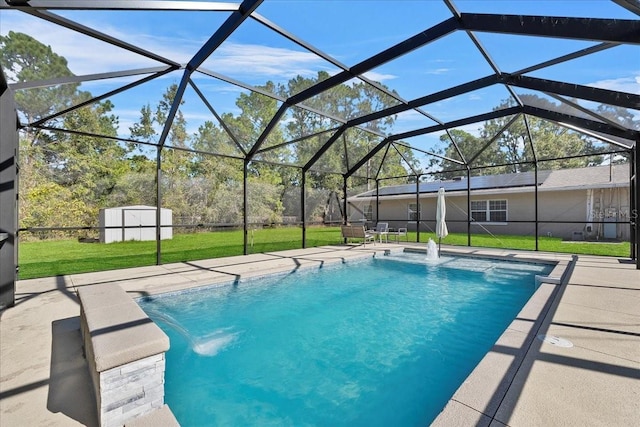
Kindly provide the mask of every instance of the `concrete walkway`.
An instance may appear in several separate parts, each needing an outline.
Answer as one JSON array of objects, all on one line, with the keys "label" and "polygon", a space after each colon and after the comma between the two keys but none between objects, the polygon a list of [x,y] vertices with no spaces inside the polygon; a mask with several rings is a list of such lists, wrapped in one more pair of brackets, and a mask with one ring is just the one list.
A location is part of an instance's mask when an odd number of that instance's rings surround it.
[{"label": "concrete walkway", "polygon": [[[625,426],[640,425],[640,273],[633,264],[613,258],[579,256],[566,285],[544,285],[455,395],[436,422],[441,425],[542,426]],[[336,246],[181,263],[166,265],[20,281],[17,286],[16,306],[0,313],[0,426],[68,426],[97,424],[87,364],[82,357],[76,291],[81,286],[99,283],[117,283],[134,297],[229,281],[276,272],[289,271],[378,254],[385,249],[401,250],[401,244],[384,244],[361,246]],[[527,252],[442,247],[450,252],[567,262],[567,255]],[[573,343],[569,348],[543,342],[535,337],[541,334],[553,335]]]}]

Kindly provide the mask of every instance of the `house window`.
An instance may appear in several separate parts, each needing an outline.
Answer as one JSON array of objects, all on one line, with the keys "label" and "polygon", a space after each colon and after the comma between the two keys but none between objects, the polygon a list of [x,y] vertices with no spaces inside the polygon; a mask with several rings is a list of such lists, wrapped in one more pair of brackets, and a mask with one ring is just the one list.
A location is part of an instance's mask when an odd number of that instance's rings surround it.
[{"label": "house window", "polygon": [[[416,203],[410,203],[408,206],[408,220],[411,221],[417,221],[418,219],[418,204]],[[422,215],[422,206],[421,203],[419,207],[420,211],[420,219]]]},{"label": "house window", "polygon": [[479,201],[471,201],[471,213],[472,219],[476,222],[507,222],[507,200],[481,200]]},{"label": "house window", "polygon": [[367,205],[366,204],[363,208],[363,214],[366,220],[368,221],[372,221],[373,219],[373,208],[371,204]]}]

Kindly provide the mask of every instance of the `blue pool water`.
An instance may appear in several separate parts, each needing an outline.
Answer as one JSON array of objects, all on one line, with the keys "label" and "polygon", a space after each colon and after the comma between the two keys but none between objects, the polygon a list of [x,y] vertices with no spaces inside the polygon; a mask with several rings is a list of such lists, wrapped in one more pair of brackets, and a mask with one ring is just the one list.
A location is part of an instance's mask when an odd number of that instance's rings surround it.
[{"label": "blue pool water", "polygon": [[446,258],[426,263],[424,255],[402,254],[228,285],[145,299],[138,303],[170,337],[171,347],[167,355],[165,399],[182,426],[423,426],[429,424],[534,292],[534,274],[547,274],[550,266],[463,258]]}]

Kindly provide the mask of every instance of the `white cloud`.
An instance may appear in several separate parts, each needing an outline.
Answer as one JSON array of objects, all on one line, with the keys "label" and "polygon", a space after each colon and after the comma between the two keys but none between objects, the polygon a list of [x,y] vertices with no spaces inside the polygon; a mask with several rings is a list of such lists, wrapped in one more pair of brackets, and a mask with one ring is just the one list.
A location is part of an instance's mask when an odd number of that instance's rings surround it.
[{"label": "white cloud", "polygon": [[425,120],[425,116],[412,109],[410,110],[404,111],[400,113],[397,115],[398,119],[398,120],[409,121],[421,121]]},{"label": "white cloud", "polygon": [[121,117],[119,117],[119,121],[118,130],[117,132],[119,137],[124,138],[129,138],[130,136],[130,130],[129,130],[136,122],[136,121],[128,119],[124,119]]},{"label": "white cloud", "polygon": [[381,82],[391,80],[398,78],[398,76],[391,74],[384,74],[371,71],[371,72],[364,73],[364,77],[376,82]]},{"label": "white cloud", "polygon": [[482,130],[482,123],[474,123],[472,124],[471,124],[455,128],[466,132],[479,138]]},{"label": "white cloud", "polygon": [[254,77],[272,78],[277,77],[292,78],[298,75],[309,77],[316,75],[319,70],[329,71],[332,66],[312,53],[282,48],[253,44],[243,44],[228,42],[220,47],[203,65],[204,67],[220,73],[232,76],[247,75]]},{"label": "white cloud", "polygon": [[[27,34],[44,44],[49,45],[55,53],[67,59],[69,68],[76,75],[94,74],[109,71],[141,68],[158,65],[158,62],[134,53],[80,34],[45,21],[21,15],[12,15],[12,19],[3,19],[2,32],[4,34],[13,31]],[[155,39],[145,35],[137,35],[130,32],[125,33],[115,28],[111,27],[106,23],[102,23],[99,27],[101,32],[126,41],[131,44],[142,46],[159,54],[175,61],[185,60],[186,55],[177,51],[169,51],[168,46],[184,46],[183,42],[164,43],[159,39]]]},{"label": "white cloud", "polygon": [[391,133],[401,133],[421,128],[424,128],[436,125],[436,122],[421,114],[414,110],[408,110],[398,114]]},{"label": "white cloud", "polygon": [[213,114],[209,112],[201,112],[183,111],[184,118],[189,122],[194,121],[204,122],[205,121],[210,121],[217,122],[217,120]]},{"label": "white cloud", "polygon": [[469,100],[472,101],[478,101],[483,99],[480,95],[476,94],[470,94],[468,97]]},{"label": "white cloud", "polygon": [[199,89],[204,92],[210,92],[222,94],[230,94],[236,97],[240,93],[248,93],[249,91],[241,87],[230,84],[222,83],[215,81],[215,83],[203,83],[205,78],[202,74],[194,73],[191,78],[196,82]]},{"label": "white cloud", "polygon": [[623,77],[614,79],[610,79],[602,80],[587,84],[588,86],[628,93],[636,94],[640,94],[640,73],[634,76]]},{"label": "white cloud", "polygon": [[[15,13],[9,20],[3,16],[1,35],[13,31],[28,34],[44,44],[50,45],[53,51],[67,59],[70,70],[77,75],[100,73],[109,71],[141,68],[160,65],[157,61],[43,21]],[[320,69],[335,74],[335,67],[310,52],[253,44],[241,44],[227,41],[202,65],[214,71],[234,77],[241,76],[251,76],[255,79],[262,80],[278,77],[287,79],[300,75],[312,78]],[[102,22],[95,27],[110,36],[182,64],[188,62],[206,40],[190,39],[178,39],[174,36],[168,37],[132,32],[136,29],[121,29],[113,26],[107,22]],[[380,75],[381,78],[394,78],[389,75]]]},{"label": "white cloud", "polygon": [[427,70],[426,69],[425,74],[436,75],[440,75],[445,74],[451,71],[453,69],[447,68],[435,68],[437,69],[433,69]]}]

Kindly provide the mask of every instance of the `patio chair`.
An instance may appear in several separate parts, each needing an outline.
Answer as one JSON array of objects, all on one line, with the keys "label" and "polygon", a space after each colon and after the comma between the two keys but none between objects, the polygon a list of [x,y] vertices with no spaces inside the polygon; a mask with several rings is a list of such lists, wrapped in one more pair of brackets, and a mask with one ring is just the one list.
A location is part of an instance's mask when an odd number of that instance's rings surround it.
[{"label": "patio chair", "polygon": [[391,232],[388,233],[395,236],[396,243],[398,243],[400,239],[400,238],[404,236],[406,241],[408,241],[407,230],[407,228],[399,228],[395,231]]},{"label": "patio chair", "polygon": [[382,237],[384,234],[386,242],[388,243],[388,239],[389,227],[388,223],[384,222],[378,222],[375,228],[371,230],[370,230],[373,234],[378,236],[381,244],[382,242]]},{"label": "patio chair", "polygon": [[387,233],[387,236],[395,236],[397,244],[400,240],[400,237],[404,237],[407,242],[409,241],[409,237],[407,235],[407,228],[405,227],[401,227],[397,229],[391,227]]}]

